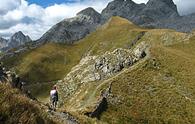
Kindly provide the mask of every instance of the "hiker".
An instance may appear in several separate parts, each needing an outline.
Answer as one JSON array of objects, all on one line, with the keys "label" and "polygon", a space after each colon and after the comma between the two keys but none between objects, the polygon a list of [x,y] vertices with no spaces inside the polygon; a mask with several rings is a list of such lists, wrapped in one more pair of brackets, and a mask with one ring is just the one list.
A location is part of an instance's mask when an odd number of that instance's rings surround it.
[{"label": "hiker", "polygon": [[56,85],[54,85],[52,90],[50,91],[50,95],[51,107],[54,111],[55,110],[57,105],[58,99],[58,94]]}]

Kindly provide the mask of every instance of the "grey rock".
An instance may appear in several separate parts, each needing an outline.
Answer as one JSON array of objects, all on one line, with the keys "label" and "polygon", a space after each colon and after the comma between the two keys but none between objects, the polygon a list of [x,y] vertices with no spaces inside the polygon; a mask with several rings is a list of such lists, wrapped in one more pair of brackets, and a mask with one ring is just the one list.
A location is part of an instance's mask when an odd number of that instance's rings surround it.
[{"label": "grey rock", "polygon": [[29,36],[25,36],[20,30],[19,32],[17,32],[12,36],[11,37],[8,42],[8,47],[10,48],[14,48],[19,46],[24,45],[24,44],[32,41],[30,37]]},{"label": "grey rock", "polygon": [[147,4],[137,4],[135,3],[131,0],[115,0],[111,2],[110,2],[106,8],[102,11],[102,15],[104,18],[106,20],[113,16],[119,16],[125,18],[126,18],[139,25],[147,23],[147,24],[159,20],[170,18],[174,18],[179,16],[176,5],[174,4],[172,0],[149,0]]},{"label": "grey rock", "polygon": [[129,19],[130,20],[131,20],[136,17],[139,13],[140,12],[144,9],[146,5],[144,4],[137,4],[131,0],[115,0],[111,2],[108,5],[102,12],[103,21],[105,21],[112,17],[113,16],[118,16]]},{"label": "grey rock", "polygon": [[55,25],[41,37],[38,41],[39,42],[58,42],[62,43],[71,44],[75,41],[81,39],[91,32],[94,31],[99,24],[101,20],[101,15],[92,8],[87,8],[87,9],[80,11],[82,12],[77,13],[76,17],[71,18],[67,19],[64,20]]},{"label": "grey rock", "polygon": [[8,40],[5,39],[0,37],[0,49],[1,49],[5,47],[7,47]]},{"label": "grey rock", "polygon": [[131,67],[132,66],[137,62],[145,57],[141,55],[144,53],[150,54],[148,52],[149,45],[148,45],[144,42],[143,42],[139,44],[132,50],[119,48],[111,52],[106,52],[105,54],[96,56],[87,56],[80,61],[80,63],[71,69],[70,73],[68,73],[62,82],[57,83],[57,86],[61,88],[59,88],[59,93],[63,100],[67,99],[69,97],[76,92],[78,88],[82,85],[86,85],[88,83],[97,81],[102,81],[112,77],[113,76],[120,72],[125,68]]},{"label": "grey rock", "polygon": [[192,31],[195,27],[195,14],[188,15],[184,16],[180,16],[178,12],[177,7],[174,3],[173,0],[150,0],[145,4],[137,4],[135,3],[131,0],[115,0],[111,2],[110,2],[107,7],[103,10],[101,14],[102,14],[103,22],[107,21],[110,17],[115,16],[119,16],[127,19],[142,27],[157,28],[163,28],[174,29],[178,31],[184,32],[188,32]]},{"label": "grey rock", "polygon": [[127,19],[138,25],[143,27],[156,28],[165,28],[176,29],[177,31],[188,32],[195,28],[195,17],[194,15],[182,16],[179,15],[177,10],[177,6],[174,4],[173,0],[150,0],[145,4],[137,4],[131,0],[115,0],[111,2],[107,5],[107,6],[102,12],[101,14],[97,12],[92,8],[90,7],[83,10],[78,13],[75,17],[67,19],[65,19],[57,24],[55,25],[50,29],[39,39],[37,41],[38,46],[48,42],[58,42],[62,43],[71,44],[83,38],[93,31],[99,26],[103,24],[110,18],[113,16],[119,16]]}]

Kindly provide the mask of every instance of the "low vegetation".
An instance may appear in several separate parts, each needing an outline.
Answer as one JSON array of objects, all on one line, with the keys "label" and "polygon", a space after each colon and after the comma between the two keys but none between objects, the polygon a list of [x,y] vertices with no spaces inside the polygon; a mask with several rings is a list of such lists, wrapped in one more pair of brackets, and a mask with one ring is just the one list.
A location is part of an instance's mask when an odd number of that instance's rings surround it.
[{"label": "low vegetation", "polygon": [[[72,99],[74,102],[71,103],[67,101],[61,108],[69,111],[73,115],[77,117],[82,123],[106,123],[123,124],[130,123],[134,124],[141,123],[152,123],[156,124],[163,123],[175,123],[179,124],[188,123],[195,123],[195,81],[194,83],[195,77],[195,36],[192,34],[180,33],[172,30],[162,29],[143,29],[136,26],[124,19],[117,17],[113,17],[110,21],[85,38],[72,45],[56,44],[53,43],[47,44],[35,49],[4,60],[4,64],[14,69],[19,73],[23,80],[33,83],[37,82],[44,85],[33,85],[34,94],[38,96],[41,94],[36,91],[37,87],[41,87],[47,95],[49,87],[44,89],[49,82],[63,79],[71,70],[71,68],[78,64],[82,58],[88,55],[100,55],[108,51],[112,51],[117,48],[132,49],[137,46],[138,43],[145,42],[151,46],[147,58],[131,67],[123,70],[119,73],[110,78],[95,82],[91,82],[84,85],[81,84],[77,94],[73,95]],[[103,90],[109,86],[111,84],[111,93],[112,98],[108,98],[108,105],[106,110],[101,115],[99,119],[90,118],[85,115],[97,101]],[[80,108],[72,108],[75,102],[80,105],[85,107],[85,109]],[[5,118],[10,116],[5,114]],[[90,107],[86,110],[86,106]],[[8,101],[4,103],[9,103]]]},{"label": "low vegetation", "polygon": [[18,89],[14,89],[10,86],[7,84],[0,84],[0,92],[1,90],[0,97],[0,123],[3,124],[11,124],[15,123],[30,124],[54,124],[58,123],[54,121],[48,117],[48,114],[41,109],[39,104],[36,102],[31,100],[22,94]]}]

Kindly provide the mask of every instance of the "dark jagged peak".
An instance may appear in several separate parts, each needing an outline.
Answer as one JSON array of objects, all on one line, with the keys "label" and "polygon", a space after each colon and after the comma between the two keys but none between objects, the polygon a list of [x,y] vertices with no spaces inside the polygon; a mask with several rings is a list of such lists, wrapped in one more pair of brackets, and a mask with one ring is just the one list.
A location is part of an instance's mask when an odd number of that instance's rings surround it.
[{"label": "dark jagged peak", "polygon": [[137,4],[131,0],[115,0],[111,2],[110,2],[106,8],[102,11],[102,15],[105,20],[108,20],[110,17],[115,16],[119,16],[127,19],[137,24],[141,25],[155,22],[161,20],[169,18],[172,18],[179,17],[178,10],[177,12],[177,7],[172,0],[150,0],[146,3],[148,4]]},{"label": "dark jagged peak", "polygon": [[146,15],[152,15],[153,17],[156,16],[155,18],[157,19],[158,18],[162,19],[164,18],[177,17],[179,16],[178,12],[177,7],[174,3],[173,0],[149,0],[146,5],[146,7],[143,12],[146,13],[148,14]]},{"label": "dark jagged peak", "polygon": [[17,32],[11,36],[11,38],[9,40],[8,46],[12,48],[15,47],[19,47],[17,46],[23,45],[28,42],[32,41],[30,37],[27,35],[28,36],[24,35],[21,31],[19,31]]},{"label": "dark jagged peak", "polygon": [[25,37],[25,35],[20,31],[16,32],[12,37],[12,38],[16,38]]},{"label": "dark jagged peak", "polygon": [[173,1],[174,0],[149,0],[147,3],[147,5],[152,5],[152,6],[156,4],[164,3],[170,7],[171,8],[175,10],[176,12],[177,10],[177,8]]},{"label": "dark jagged peak", "polygon": [[131,0],[115,0],[111,2],[110,2],[106,8],[102,11],[102,15],[104,18],[106,20],[113,16],[118,16],[129,19],[130,20],[132,19],[130,18],[137,16],[140,11],[145,7],[145,4],[137,4]]},{"label": "dark jagged peak", "polygon": [[96,11],[93,8],[89,7],[79,12],[75,17],[67,19],[64,20],[55,25],[44,34],[38,41],[41,42],[59,42],[69,44],[71,44],[81,39],[91,32],[95,30],[98,25],[100,24],[101,20],[101,15]]},{"label": "dark jagged peak", "polygon": [[91,7],[89,7],[77,13],[77,17],[80,17],[79,20],[80,18],[80,21],[84,22],[99,23],[101,20],[101,14],[99,13]]},{"label": "dark jagged peak", "polygon": [[80,12],[77,13],[77,15],[81,15],[81,14],[89,16],[100,15],[96,10],[91,7],[89,7],[85,9],[80,11]]},{"label": "dark jagged peak", "polygon": [[0,49],[1,49],[7,46],[8,40],[4,39],[5,38],[0,37]]}]

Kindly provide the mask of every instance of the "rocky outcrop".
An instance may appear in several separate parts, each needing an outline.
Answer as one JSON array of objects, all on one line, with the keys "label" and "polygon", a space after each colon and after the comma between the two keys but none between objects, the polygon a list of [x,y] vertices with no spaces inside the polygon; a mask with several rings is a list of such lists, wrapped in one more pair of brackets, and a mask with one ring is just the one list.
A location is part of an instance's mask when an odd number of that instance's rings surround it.
[{"label": "rocky outcrop", "polygon": [[160,20],[170,18],[174,18],[179,17],[179,16],[178,12],[177,7],[172,0],[149,0],[145,7],[140,14],[140,15],[144,15],[149,17],[155,20]]},{"label": "rocky outcrop", "polygon": [[94,31],[99,24],[101,20],[101,15],[92,8],[87,8],[87,9],[80,11],[82,12],[77,13],[76,17],[68,19],[66,19],[60,22],[54,26],[41,37],[37,42],[58,42],[62,43],[71,44],[75,41],[76,41],[84,37],[91,32]]},{"label": "rocky outcrop", "polygon": [[[88,34],[95,30],[98,26],[104,24],[107,20],[113,16],[119,16],[127,19],[136,24],[144,27],[157,28],[168,28],[175,29],[179,31],[187,32],[192,30],[195,26],[194,25],[195,20],[194,22],[195,17],[193,16],[183,16],[183,17],[178,14],[177,7],[174,3],[173,0],[150,0],[145,4],[137,4],[131,0],[115,0],[111,2],[107,5],[107,6],[102,12],[101,14],[100,14],[90,7],[85,9],[78,13],[75,17],[67,19],[64,20],[55,25],[44,34],[41,38],[37,40],[37,44],[43,44],[49,42],[58,42],[62,43],[71,44],[83,38]],[[186,22],[186,17],[188,18]]]},{"label": "rocky outcrop", "polygon": [[11,37],[8,42],[8,47],[10,48],[14,48],[19,46],[24,45],[24,44],[29,42],[32,41],[29,36],[25,36],[20,30],[19,32],[17,32],[13,35]]},{"label": "rocky outcrop", "polygon": [[179,16],[176,5],[174,4],[172,0],[149,0],[147,4],[137,4],[135,3],[131,0],[115,0],[111,2],[110,2],[106,8],[102,11],[102,15],[107,21],[110,17],[114,16],[118,16],[129,19],[131,21],[137,24],[141,25],[146,24],[160,20],[170,18],[174,18]]},{"label": "rocky outcrop", "polygon": [[85,113],[85,115],[89,116],[90,117],[100,119],[101,114],[105,111],[106,111],[106,110],[108,107],[108,100],[107,100],[109,96],[111,93],[111,88],[112,84],[110,84],[108,88],[104,91],[102,92],[100,98],[97,103],[95,107],[93,108],[95,109],[90,112]]},{"label": "rocky outcrop", "polygon": [[130,20],[131,20],[137,16],[138,16],[139,12],[143,10],[145,8],[145,4],[137,4],[131,0],[115,0],[111,2],[110,2],[107,7],[103,10],[101,14],[102,14],[104,21],[107,20],[113,16],[118,16],[129,19]]},{"label": "rocky outcrop", "polygon": [[173,0],[150,0],[145,4],[137,4],[135,3],[131,0],[115,0],[111,2],[108,5],[102,12],[103,21],[107,21],[110,17],[115,16],[119,16],[127,19],[143,27],[156,28],[165,28],[174,29],[178,31],[184,32],[188,32],[192,31],[195,27],[195,18],[194,14],[184,16],[180,16],[178,12],[177,7],[174,3]]},{"label": "rocky outcrop", "polygon": [[97,56],[88,56],[82,59],[79,64],[72,68],[71,72],[67,74],[63,81],[58,83],[59,90],[60,96],[62,96],[63,101],[64,100],[74,94],[77,89],[82,85],[91,82],[103,80],[107,79],[112,77],[124,69],[132,66],[137,62],[145,57],[146,57],[148,51],[147,50],[149,46],[143,42],[138,45],[132,50],[119,48],[111,52],[106,52],[105,54]]},{"label": "rocky outcrop", "polygon": [[1,49],[5,47],[7,47],[8,40],[5,39],[0,37],[0,49]]}]

